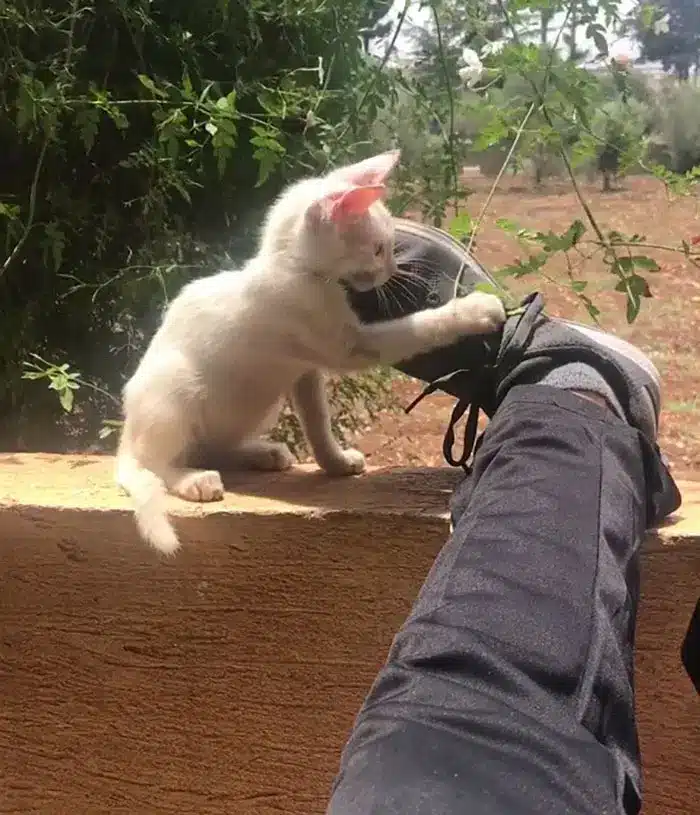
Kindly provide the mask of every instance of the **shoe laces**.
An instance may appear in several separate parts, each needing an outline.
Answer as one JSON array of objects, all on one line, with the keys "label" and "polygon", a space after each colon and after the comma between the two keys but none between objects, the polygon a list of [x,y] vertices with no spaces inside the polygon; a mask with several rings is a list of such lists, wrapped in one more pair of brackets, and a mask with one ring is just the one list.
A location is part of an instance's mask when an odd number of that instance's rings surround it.
[{"label": "shoe laces", "polygon": [[[505,339],[501,340],[497,353],[493,356],[493,347],[484,339],[485,358],[493,357],[493,361],[479,364],[478,368],[462,368],[431,381],[423,390],[404,410],[407,415],[425,398],[445,386],[463,381],[469,396],[459,398],[454,407],[443,440],[443,456],[450,466],[462,468],[468,475],[471,471],[470,460],[480,446],[481,438],[477,439],[479,415],[483,411],[489,418],[493,415],[504,394],[501,386],[506,375],[515,368],[522,358],[523,352],[527,348],[538,318],[545,306],[541,293],[536,292],[527,296],[518,307],[507,313],[510,319],[518,318],[516,326]],[[460,455],[455,455],[456,426],[468,410],[464,426],[462,448]]]}]

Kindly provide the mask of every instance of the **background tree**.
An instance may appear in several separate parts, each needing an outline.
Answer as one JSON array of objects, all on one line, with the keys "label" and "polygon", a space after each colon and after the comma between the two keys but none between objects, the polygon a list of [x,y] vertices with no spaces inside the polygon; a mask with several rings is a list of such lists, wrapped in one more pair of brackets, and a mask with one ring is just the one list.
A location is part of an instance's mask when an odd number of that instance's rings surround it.
[{"label": "background tree", "polygon": [[377,40],[381,40],[389,36],[396,21],[386,18],[393,5],[393,0],[370,0],[367,5],[363,27],[360,31],[364,46],[365,52],[369,52],[372,41]]},{"label": "background tree", "polygon": [[695,174],[695,168],[700,167],[700,90],[693,83],[683,83],[670,87],[666,87],[653,108],[652,113],[654,117],[652,138],[658,158],[662,164],[676,173],[683,174]]},{"label": "background tree", "polygon": [[[346,104],[373,69],[357,33],[378,22],[376,0],[305,0],[301,5],[270,0],[204,0],[195,4],[181,0],[51,0],[39,4],[25,0],[11,0],[0,5],[0,245],[6,250],[0,260],[0,418],[5,440],[23,436],[26,444],[47,446],[52,428],[53,399],[22,379],[27,356],[69,360],[100,388],[90,403],[81,402],[81,418],[88,422],[88,406],[114,413],[115,406],[105,393],[116,394],[157,321],[160,309],[188,278],[239,260],[250,252],[263,208],[286,180],[322,167],[367,138],[369,125]],[[58,375],[56,382],[68,405],[77,382]],[[383,104],[382,96],[368,94],[368,103]]]},{"label": "background tree", "polygon": [[692,71],[697,72],[698,64],[700,60],[700,1],[693,0],[642,0],[631,13],[628,22],[628,28],[638,41],[641,47],[641,59],[648,62],[660,61],[665,70],[672,72],[678,80],[687,81]]}]

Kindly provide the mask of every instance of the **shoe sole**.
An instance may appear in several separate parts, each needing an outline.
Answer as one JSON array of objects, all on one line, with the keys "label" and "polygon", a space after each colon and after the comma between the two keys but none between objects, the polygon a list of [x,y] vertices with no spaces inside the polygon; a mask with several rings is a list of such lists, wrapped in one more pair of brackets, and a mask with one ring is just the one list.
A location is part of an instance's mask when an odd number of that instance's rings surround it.
[{"label": "shoe sole", "polygon": [[[394,220],[397,226],[404,231],[412,233],[414,236],[425,239],[427,243],[433,243],[438,239],[447,248],[454,249],[461,254],[467,252],[466,247],[449,233],[438,227],[427,226],[418,222],[396,217]],[[451,281],[454,287],[462,274],[466,269],[473,276],[475,271],[484,279],[474,282],[473,286],[466,282],[462,283],[462,290],[465,295],[471,292],[479,282],[487,283],[502,291],[503,289],[497,282],[476,259],[468,252],[469,262],[464,261],[455,276],[445,275]],[[396,257],[401,263],[401,252],[400,247]]]}]

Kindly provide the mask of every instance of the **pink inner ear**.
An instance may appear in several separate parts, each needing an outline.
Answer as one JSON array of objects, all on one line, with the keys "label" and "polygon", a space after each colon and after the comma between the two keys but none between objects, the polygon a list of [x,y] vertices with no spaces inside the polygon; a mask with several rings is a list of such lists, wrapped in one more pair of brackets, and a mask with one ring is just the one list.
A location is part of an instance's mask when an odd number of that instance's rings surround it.
[{"label": "pink inner ear", "polygon": [[355,187],[339,194],[335,193],[327,198],[330,204],[329,211],[330,219],[336,223],[347,218],[364,214],[372,204],[386,196],[386,188],[382,185],[369,186]]},{"label": "pink inner ear", "polygon": [[337,170],[335,174],[341,176],[352,184],[359,186],[366,186],[383,185],[398,162],[400,157],[400,150],[387,152]]}]

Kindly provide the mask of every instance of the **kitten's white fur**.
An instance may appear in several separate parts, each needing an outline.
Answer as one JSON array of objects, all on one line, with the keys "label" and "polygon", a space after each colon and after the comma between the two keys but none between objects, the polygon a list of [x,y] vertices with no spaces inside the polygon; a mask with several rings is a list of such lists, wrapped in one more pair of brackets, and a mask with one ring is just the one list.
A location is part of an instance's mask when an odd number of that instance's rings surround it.
[{"label": "kitten's white fur", "polygon": [[332,434],[324,386],[324,371],[348,372],[380,364],[390,365],[455,341],[462,336],[496,331],[506,318],[499,298],[479,292],[404,318],[371,325],[361,324],[349,305],[342,283],[366,290],[384,284],[397,270],[393,254],[394,231],[392,218],[382,202],[386,180],[399,158],[396,151],[290,186],[269,210],[257,254],[240,271],[226,271],[188,283],[167,309],[163,321],[123,394],[125,419],[117,457],[117,482],[132,496],[139,533],[158,550],[172,555],[180,545],[166,512],[166,490],[189,501],[209,502],[224,497],[219,472],[186,468],[194,452],[208,449],[229,452],[231,463],[242,468],[277,471],[291,467],[294,460],[287,446],[261,438],[275,423],[283,398],[290,393],[317,463],[330,475],[356,475],[364,470],[364,457],[358,450],[343,450]]}]

